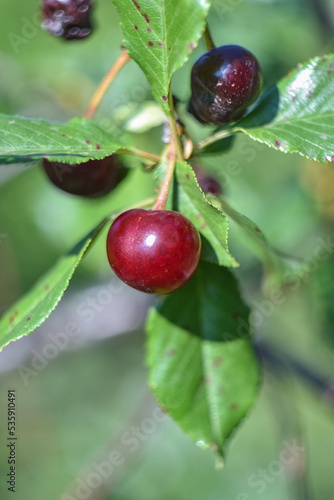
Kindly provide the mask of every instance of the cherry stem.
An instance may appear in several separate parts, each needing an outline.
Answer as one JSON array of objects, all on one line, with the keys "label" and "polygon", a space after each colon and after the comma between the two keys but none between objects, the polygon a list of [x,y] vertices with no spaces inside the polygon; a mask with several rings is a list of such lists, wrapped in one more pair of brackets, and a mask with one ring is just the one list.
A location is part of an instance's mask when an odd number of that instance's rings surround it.
[{"label": "cherry stem", "polygon": [[216,47],[213,41],[211,34],[209,30],[208,24],[206,24],[206,27],[204,33],[204,37],[207,49],[207,50],[211,50],[215,48],[217,48]]},{"label": "cherry stem", "polygon": [[175,168],[175,151],[172,142],[169,149],[168,147],[167,155],[168,153],[168,162],[165,175],[158,197],[154,206],[152,210],[164,210],[165,208],[170,189],[173,179]]},{"label": "cherry stem", "polygon": [[84,117],[91,120],[93,116],[100,105],[109,88],[115,79],[118,74],[122,69],[131,59],[127,51],[124,51],[118,58],[105,76],[96,90],[89,104],[85,113]]},{"label": "cherry stem", "polygon": [[151,198],[144,200],[143,201],[136,204],[132,207],[131,207],[128,209],[135,208],[144,208],[152,206],[156,200],[156,197],[151,197]]},{"label": "cherry stem", "polygon": [[144,200],[133,205],[127,207],[111,214],[107,219],[112,220],[112,221],[115,219],[122,213],[129,210],[141,208],[147,208],[152,206],[156,200],[156,197],[151,197],[151,198]]},{"label": "cherry stem", "polygon": [[162,156],[162,161],[168,161],[165,176],[156,202],[153,208],[155,210],[164,210],[166,205],[174,174],[176,161],[184,161],[183,152],[178,127],[176,120],[171,89],[168,94],[169,116],[168,118],[172,136],[170,144],[166,147]]},{"label": "cherry stem", "polygon": [[161,161],[161,157],[152,153],[151,153],[134,148],[133,149],[129,149],[123,148],[124,149],[120,149],[115,153],[118,154],[125,155],[134,156],[145,159],[146,160],[152,163],[158,163]]},{"label": "cherry stem", "polygon": [[194,148],[194,152],[195,152],[199,151],[212,144],[222,139],[232,136],[236,132],[232,130],[223,130],[213,135],[208,138],[203,140],[197,144]]}]

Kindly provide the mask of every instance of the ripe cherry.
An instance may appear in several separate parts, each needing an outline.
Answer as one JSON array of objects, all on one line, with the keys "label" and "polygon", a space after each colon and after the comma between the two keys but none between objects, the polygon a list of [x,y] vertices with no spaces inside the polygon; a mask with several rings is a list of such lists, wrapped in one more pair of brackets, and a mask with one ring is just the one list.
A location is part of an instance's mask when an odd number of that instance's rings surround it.
[{"label": "ripe cherry", "polygon": [[42,10],[43,19],[42,28],[49,32],[55,36],[62,37],[67,40],[76,39],[83,39],[90,35],[92,30],[91,21],[92,0],[44,0]]},{"label": "ripe cherry", "polygon": [[214,124],[224,124],[236,120],[242,116],[249,105],[253,103],[260,93],[262,84],[262,72],[259,62],[252,53],[242,47],[234,45],[227,45],[215,48],[203,54],[195,63],[192,69],[191,82],[192,94],[188,109],[199,121]]},{"label": "ripe cherry", "polygon": [[51,162],[45,159],[43,161],[43,167],[48,177],[55,186],[66,192],[73,194],[91,198],[104,196],[114,189],[125,176],[127,172],[116,155],[112,155],[101,160],[90,160],[87,162],[75,165],[56,162]]},{"label": "ripe cherry", "polygon": [[200,117],[197,113],[195,109],[193,104],[192,99],[190,99],[188,105],[188,113],[190,113],[196,120],[202,124],[206,124],[206,122],[200,118]]},{"label": "ripe cherry", "polygon": [[107,253],[110,265],[118,277],[131,287],[147,293],[166,294],[174,291],[180,288],[191,278],[197,267],[200,258],[201,242],[198,231],[190,221],[178,212],[162,210],[153,210],[133,209],[123,213],[113,222],[107,237]]}]

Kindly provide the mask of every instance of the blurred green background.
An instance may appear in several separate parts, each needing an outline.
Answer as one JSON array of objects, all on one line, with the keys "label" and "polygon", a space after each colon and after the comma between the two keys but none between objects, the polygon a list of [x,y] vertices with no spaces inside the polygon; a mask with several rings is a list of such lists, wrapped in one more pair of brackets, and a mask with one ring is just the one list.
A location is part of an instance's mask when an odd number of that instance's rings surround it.
[{"label": "blurred green background", "polygon": [[[319,238],[326,240],[333,234],[334,202],[334,174],[329,166],[316,164],[296,155],[285,155],[238,136],[233,149],[222,155],[204,158],[201,162],[221,180],[229,203],[258,224],[274,247],[292,256],[307,260],[305,278],[295,290],[286,290],[283,303],[267,314],[261,287],[262,267],[240,230],[231,223],[230,248],[242,266],[237,272],[248,302],[264,312],[255,334],[258,341],[267,343],[274,352],[286,352],[306,368],[302,374],[284,365],[277,370],[266,364],[263,388],[254,409],[231,440],[224,470],[216,470],[213,455],[197,448],[167,416],[158,422],[154,418],[156,406],[146,387],[143,323],[150,299],[115,282],[105,256],[105,239],[102,235],[75,275],[62,302],[46,323],[30,336],[6,347],[0,355],[0,499],[12,498],[7,489],[6,409],[8,389],[15,388],[17,396],[18,458],[16,498],[24,500],[60,500],[66,491],[74,498],[117,500],[203,500],[307,499],[334,500],[333,459],[334,442],[333,409],[334,401],[333,256],[320,263],[313,255]],[[0,112],[64,121],[82,115],[94,89],[118,55],[122,39],[118,15],[110,0],[97,3],[95,11],[96,31],[87,41],[66,43],[43,32],[39,26],[39,1],[2,0],[0,23]],[[150,174],[136,167],[115,192],[101,200],[81,200],[59,191],[47,181],[39,165],[25,166],[0,166],[0,314],[17,299],[63,254],[108,213],[151,196],[155,189]],[[209,22],[216,44],[241,44],[256,54],[263,67],[267,87],[298,63],[333,50],[334,3],[308,0],[217,0],[210,11]],[[118,77],[94,120],[111,131],[119,131],[137,111],[152,100],[145,77],[133,62]],[[124,460],[101,486],[75,494],[79,478],[91,473],[92,461],[101,462],[107,453],[123,449]],[[193,137],[199,139],[209,134],[183,112],[190,93],[189,78],[192,62],[205,48],[202,40],[185,67],[178,71],[173,80],[174,93],[181,99],[180,113]],[[72,320],[82,331],[43,366],[28,373],[53,336],[61,333]],[[125,132],[136,147],[159,153],[162,126],[143,132]],[[280,463],[281,451],[296,439],[303,450],[288,467]],[[102,295],[104,289],[113,290],[110,303],[93,307],[86,304]],[[124,443],[124,433],[140,432],[135,450]],[[79,314],[83,307],[92,311],[90,319]],[[154,431],[142,431],[148,418]]]}]

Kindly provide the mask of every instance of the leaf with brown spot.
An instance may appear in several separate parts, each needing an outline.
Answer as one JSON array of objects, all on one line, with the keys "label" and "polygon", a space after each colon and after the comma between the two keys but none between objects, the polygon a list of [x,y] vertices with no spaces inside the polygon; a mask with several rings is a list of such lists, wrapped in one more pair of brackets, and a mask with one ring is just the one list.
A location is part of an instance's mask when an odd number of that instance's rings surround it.
[{"label": "leaf with brown spot", "polygon": [[250,114],[236,123],[235,130],[240,130],[253,139],[286,153],[298,153],[308,158],[325,163],[331,160],[334,153],[334,81],[331,68],[334,63],[334,53],[322,58],[317,57],[301,65],[266,91],[256,107]]},{"label": "leaf with brown spot", "polygon": [[[147,362],[149,370],[149,383],[160,405],[168,409],[170,415],[191,438],[204,447],[214,449],[219,454],[223,453],[226,441],[232,432],[240,423],[253,405],[259,389],[259,366],[251,344],[248,319],[249,311],[241,298],[237,283],[229,269],[202,261],[193,278],[184,287],[167,297],[164,302],[151,310],[147,324],[148,339]],[[168,351],[175,351],[175,356],[165,356]],[[236,309],[240,315],[236,320],[234,313]]]},{"label": "leaf with brown spot", "polygon": [[183,213],[195,226],[201,234],[202,238],[202,258],[229,267],[237,267],[238,264],[228,251],[228,221],[225,214],[215,206],[211,204],[198,185],[195,175],[190,165],[184,162],[178,162],[176,166],[176,182],[174,198],[177,200],[177,204],[173,208]]},{"label": "leaf with brown spot", "polygon": [[[196,47],[205,27],[205,21],[211,2],[210,0],[141,0],[137,2],[130,0],[113,0],[120,14],[122,31],[124,36],[124,44],[130,55],[138,64],[145,74],[151,85],[153,95],[162,108],[166,115],[170,114],[168,103],[160,100],[162,95],[168,96],[172,76],[188,59],[192,51]],[[133,26],[139,28],[134,30]]]},{"label": "leaf with brown spot", "polygon": [[0,114],[0,164],[22,163],[40,160],[42,158],[69,164],[76,164],[88,161],[90,159],[102,159],[125,147],[121,141],[104,131],[90,120],[78,118],[74,118],[66,124],[58,124],[39,119]]},{"label": "leaf with brown spot", "polygon": [[9,343],[27,335],[33,331],[45,321],[58,304],[67,288],[76,268],[99,234],[109,219],[105,219],[79,242],[75,247],[58,261],[51,270],[50,270],[10,309],[0,318],[0,351]]}]

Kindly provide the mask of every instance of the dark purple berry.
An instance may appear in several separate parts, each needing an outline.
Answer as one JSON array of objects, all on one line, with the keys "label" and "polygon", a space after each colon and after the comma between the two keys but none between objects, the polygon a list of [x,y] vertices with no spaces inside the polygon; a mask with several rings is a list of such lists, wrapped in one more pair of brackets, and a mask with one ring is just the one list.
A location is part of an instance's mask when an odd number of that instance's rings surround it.
[{"label": "dark purple berry", "polygon": [[203,54],[195,63],[192,69],[191,80],[192,95],[190,105],[190,112],[201,121],[214,124],[225,124],[236,120],[242,116],[249,105],[253,103],[260,94],[262,83],[262,71],[259,63],[253,54],[240,46],[232,45],[228,45],[215,48]]},{"label": "dark purple berry", "polygon": [[111,267],[119,278],[131,287],[147,293],[165,294],[175,291],[184,285],[195,272],[200,258],[201,242],[198,231],[190,221],[178,212],[162,210],[151,210],[135,209],[124,212],[113,222],[107,237],[107,254]]},{"label": "dark purple berry", "polygon": [[101,160],[90,160],[87,162],[75,165],[49,161],[45,159],[43,161],[43,166],[47,175],[54,185],[66,192],[76,195],[93,198],[97,197],[101,197],[107,194],[116,187],[126,174],[126,170],[121,163],[117,155],[112,155]]},{"label": "dark purple berry", "polygon": [[193,105],[192,99],[190,99],[188,105],[188,112],[193,115],[194,118],[198,121],[203,124],[207,123],[206,122],[200,118],[200,117],[197,113]]},{"label": "dark purple berry", "polygon": [[194,171],[199,185],[203,192],[206,194],[210,193],[216,196],[218,196],[222,194],[222,190],[221,186],[217,180],[210,175],[205,171],[200,168],[196,167],[194,167]]},{"label": "dark purple berry", "polygon": [[43,18],[42,28],[49,32],[55,36],[62,37],[68,40],[85,38],[90,35],[92,29],[91,20],[92,0],[43,0],[42,12]]}]

